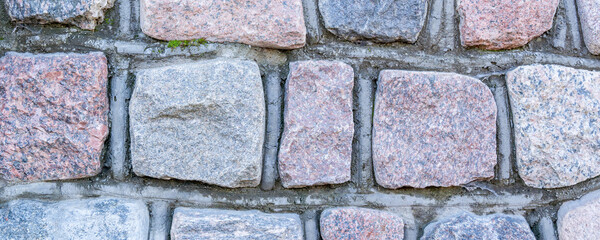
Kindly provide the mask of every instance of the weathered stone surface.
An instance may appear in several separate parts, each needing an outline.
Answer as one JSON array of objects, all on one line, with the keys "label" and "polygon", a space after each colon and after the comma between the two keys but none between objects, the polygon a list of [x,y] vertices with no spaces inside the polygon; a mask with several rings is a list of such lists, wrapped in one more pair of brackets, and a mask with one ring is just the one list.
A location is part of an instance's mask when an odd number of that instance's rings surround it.
[{"label": "weathered stone surface", "polygon": [[259,184],[261,175],[262,157],[265,123],[265,104],[261,77],[257,64],[251,61],[233,60],[212,60],[139,71],[130,104],[131,150],[133,170],[137,175],[166,179],[194,180],[226,187],[253,187]]},{"label": "weathered stone surface", "polygon": [[600,108],[600,90],[597,86],[600,82],[600,73],[553,65],[535,65],[520,67],[508,72],[506,76],[513,116],[517,164],[519,173],[521,177],[527,185],[539,188],[554,188],[572,185],[600,175]]},{"label": "weathered stone surface", "polygon": [[284,117],[284,127],[279,154],[279,168],[282,185],[287,188],[329,184],[339,184],[350,180],[352,143],[354,129],[352,107],[352,93],[354,80],[352,67],[344,63],[335,61],[301,61],[291,63],[286,85]]},{"label": "weathered stone surface", "polygon": [[101,169],[101,155],[108,132],[107,61],[103,53],[75,54],[42,54],[38,55],[15,53],[7,53],[0,61],[0,154],[0,178],[13,182],[67,179],[88,177],[98,174]]},{"label": "weathered stone surface", "polygon": [[298,215],[294,214],[268,214],[257,211],[240,211],[209,209],[200,209],[184,208],[180,207],[175,209],[171,229],[171,240],[196,239],[248,239],[299,240],[303,239],[303,234],[301,221]]},{"label": "weathered stone surface", "polygon": [[416,41],[423,26],[425,21],[428,5],[427,0],[403,0],[399,1],[359,0],[319,0],[319,8],[326,28],[335,35],[348,40],[356,40],[363,39],[372,40],[376,42],[391,42],[400,40],[412,43]]},{"label": "weathered stone surface", "polygon": [[394,214],[388,212],[362,208],[348,207],[340,208],[328,209],[322,212],[320,221],[321,233],[323,240],[330,240],[363,239],[363,240],[374,239],[403,239],[404,235],[404,224],[402,218]]},{"label": "weathered stone surface", "polygon": [[595,191],[584,196],[578,200],[566,202],[559,208],[557,223],[559,236],[561,240],[567,240],[600,239],[600,215],[600,191]]},{"label": "weathered stone surface", "polygon": [[541,35],[552,27],[554,16],[560,0],[504,0],[500,1],[496,0],[458,0],[458,11],[460,15],[460,23],[461,41],[463,46],[475,46],[490,50],[508,49],[520,47],[526,44],[534,38]]},{"label": "weathered stone surface", "polygon": [[581,26],[584,38],[585,43],[589,51],[593,54],[600,55],[600,1],[596,0],[577,0],[577,7],[579,14],[579,18],[581,22]]},{"label": "weathered stone surface", "polygon": [[526,220],[521,216],[500,214],[496,214],[484,216],[478,216],[464,211],[463,213],[431,223],[424,229],[424,234],[420,240],[446,239],[445,240],[475,239],[498,240],[535,240],[535,237]]},{"label": "weathered stone surface", "polygon": [[118,239],[147,239],[149,223],[149,213],[146,206],[142,201],[136,200],[105,198],[98,199],[70,200],[55,203],[27,200],[16,200],[8,203],[0,209],[0,235],[5,239],[87,239],[91,240]]},{"label": "weathered stone surface", "polygon": [[492,93],[487,86],[477,79],[453,73],[419,72],[392,70],[385,70],[380,73],[376,95],[373,134],[373,159],[376,180],[381,186],[394,189],[406,186],[421,188],[429,186],[454,186],[493,177],[496,161],[496,107]]},{"label": "weathered stone surface", "polygon": [[291,49],[303,47],[306,41],[306,31],[301,0],[264,0],[242,1],[215,0],[211,1],[181,0],[141,0],[141,14],[140,18],[142,31],[151,37],[163,40],[188,40],[202,38],[214,42],[237,42],[261,47],[287,49]]},{"label": "weathered stone surface", "polygon": [[104,11],[114,6],[114,0],[63,0],[59,1],[53,0],[5,0],[7,12],[13,21],[29,23],[39,23],[43,24],[50,23],[59,23],[75,25],[83,29],[94,30],[97,25],[103,21],[104,17]]}]

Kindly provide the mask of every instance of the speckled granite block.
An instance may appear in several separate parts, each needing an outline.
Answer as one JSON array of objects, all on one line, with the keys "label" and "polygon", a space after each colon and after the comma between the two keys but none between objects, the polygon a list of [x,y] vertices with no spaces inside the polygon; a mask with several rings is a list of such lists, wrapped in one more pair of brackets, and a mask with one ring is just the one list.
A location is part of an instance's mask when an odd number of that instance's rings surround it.
[{"label": "speckled granite block", "polygon": [[215,0],[211,1],[183,0],[141,0],[141,9],[140,18],[142,31],[151,37],[163,40],[188,40],[202,38],[214,42],[237,42],[260,47],[284,49],[291,49],[303,47],[306,41],[306,30],[301,0],[264,0],[242,1]]},{"label": "speckled granite block", "polygon": [[461,42],[463,46],[475,46],[490,50],[508,49],[520,47],[526,44],[533,39],[541,35],[552,27],[554,16],[560,0],[458,0],[458,10],[460,17],[460,24]]},{"label": "speckled granite block", "polygon": [[137,175],[165,179],[195,180],[224,187],[256,187],[261,180],[262,154],[265,125],[265,103],[261,77],[257,63],[250,61],[219,59],[144,70],[138,73],[129,109],[130,113],[131,153],[133,170]]},{"label": "speckled granite block", "polygon": [[295,214],[269,214],[260,212],[255,210],[251,211],[242,211],[207,209],[196,209],[179,207],[175,209],[171,229],[170,231],[172,240],[197,239],[248,239],[283,240],[303,240],[303,230],[300,218]]},{"label": "speckled granite block", "polygon": [[487,86],[477,79],[453,73],[417,72],[394,70],[385,70],[380,73],[375,102],[373,136],[373,158],[376,181],[381,186],[394,189],[406,186],[421,188],[432,186],[456,186],[478,180],[488,179],[494,177],[494,167],[497,161],[496,154],[496,107],[492,93]]},{"label": "speckled granite block", "polygon": [[339,37],[350,40],[358,40],[363,39],[372,40],[376,42],[391,42],[400,40],[412,43],[416,41],[423,26],[425,21],[428,5],[427,0],[403,0],[399,1],[359,0],[319,0],[319,7],[326,29]]},{"label": "speckled granite block", "polygon": [[567,202],[562,204],[558,212],[557,221],[558,232],[561,240],[591,240],[600,239],[600,191],[595,191],[584,196],[577,200]]},{"label": "speckled granite block", "polygon": [[519,175],[527,185],[538,188],[553,188],[569,186],[600,175],[600,107],[600,73],[553,65],[531,65],[517,68],[508,72],[506,76],[513,116],[517,164]]},{"label": "speckled granite block", "polygon": [[97,175],[101,170],[101,155],[108,130],[107,63],[105,56],[101,53],[77,54],[72,53],[42,54],[36,55],[9,52],[0,61],[0,152],[0,179],[16,182],[21,182],[82,178]]},{"label": "speckled granite block", "polygon": [[394,214],[388,212],[363,208],[349,207],[328,209],[322,212],[320,220],[321,234],[323,240],[336,240],[359,239],[363,240],[390,239],[404,239],[404,224],[402,218]]},{"label": "speckled granite block", "polygon": [[97,199],[70,200],[53,203],[29,200],[17,200],[9,202],[0,208],[0,236],[4,239],[83,239],[90,240],[121,239],[147,239],[149,224],[149,212],[143,201],[136,200],[105,198]]},{"label": "speckled granite block", "polygon": [[284,116],[284,127],[279,154],[279,169],[282,185],[287,188],[343,183],[350,180],[352,143],[354,129],[352,107],[352,93],[354,80],[352,67],[344,63],[335,61],[301,61],[291,63],[286,85],[286,90]]},{"label": "speckled granite block", "polygon": [[577,7],[579,14],[579,18],[581,22],[581,26],[584,38],[585,43],[588,49],[591,53],[596,55],[600,55],[600,1],[596,0],[577,0]]},{"label": "speckled granite block", "polygon": [[83,29],[94,30],[97,25],[103,21],[104,17],[104,11],[114,6],[114,0],[27,0],[5,0],[7,12],[11,19],[18,22],[47,24],[45,23],[59,23],[75,25]]},{"label": "speckled granite block", "polygon": [[496,214],[485,216],[478,216],[468,212],[464,212],[455,216],[443,219],[430,223],[424,230],[424,234],[420,240],[435,240],[439,239],[450,240],[476,239],[497,240],[535,240],[535,237],[526,220],[521,216],[500,214]]}]

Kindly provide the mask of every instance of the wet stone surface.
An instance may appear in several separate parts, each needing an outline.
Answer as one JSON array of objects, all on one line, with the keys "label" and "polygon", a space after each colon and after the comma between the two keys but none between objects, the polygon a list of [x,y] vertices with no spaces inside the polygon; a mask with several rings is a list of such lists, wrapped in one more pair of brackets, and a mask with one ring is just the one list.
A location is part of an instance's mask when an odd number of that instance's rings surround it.
[{"label": "wet stone surface", "polygon": [[289,188],[316,185],[343,183],[350,180],[351,166],[352,141],[354,130],[352,107],[352,93],[354,82],[353,68],[344,63],[335,61],[302,61],[291,63],[289,75],[286,84],[284,110],[284,127],[279,154],[279,169],[282,185]]},{"label": "wet stone surface", "polygon": [[115,0],[63,0],[59,1],[53,0],[5,0],[7,12],[11,19],[18,22],[47,24],[45,23],[56,23],[71,24],[87,30],[94,30],[98,24],[102,22],[104,18],[104,11],[112,7]]},{"label": "wet stone surface", "polygon": [[469,212],[464,212],[455,216],[439,220],[431,223],[425,227],[421,240],[427,240],[444,239],[450,240],[473,239],[500,240],[534,240],[536,239],[527,222],[522,216],[500,214],[496,214],[485,216],[478,216]]},{"label": "wet stone surface", "polygon": [[557,224],[559,236],[561,240],[597,239],[600,239],[600,221],[597,220],[600,219],[600,191],[597,191],[590,193],[577,200],[564,203],[558,211]]},{"label": "wet stone surface", "polygon": [[534,38],[541,35],[552,27],[554,16],[560,0],[505,0],[501,1],[495,0],[458,0],[458,12],[460,16],[460,27],[461,42],[463,46],[474,46],[490,50],[508,49],[520,47],[526,44]]},{"label": "wet stone surface", "polygon": [[600,73],[553,65],[533,65],[519,67],[507,73],[506,77],[513,117],[517,164],[519,175],[527,185],[539,188],[555,188],[569,186],[600,175],[600,107],[600,90],[597,86],[600,82]]},{"label": "wet stone surface", "polygon": [[492,93],[487,86],[477,79],[453,73],[423,72],[415,72],[395,70],[385,70],[380,73],[376,95],[374,115],[373,142],[373,157],[375,176],[378,184],[386,188],[394,189],[406,186],[421,188],[432,186],[444,187],[461,185],[473,181],[493,178],[496,161],[496,107]]},{"label": "wet stone surface", "polygon": [[583,34],[585,43],[588,49],[591,53],[596,55],[600,55],[600,1],[594,0],[577,0],[577,7],[579,14],[579,18],[581,22],[581,27]]},{"label": "wet stone surface", "polygon": [[404,235],[404,224],[402,218],[394,214],[388,212],[363,208],[348,207],[340,208],[327,209],[322,212],[320,221],[321,235],[324,240],[366,239],[403,239]]},{"label": "wet stone surface", "polygon": [[101,155],[108,132],[107,64],[106,57],[101,53],[77,54],[70,53],[44,54],[35,55],[9,52],[0,61],[0,152],[0,178],[13,182],[26,182],[81,178],[97,175],[101,170]]},{"label": "wet stone surface", "polygon": [[143,70],[138,73],[130,105],[131,151],[133,170],[137,175],[165,179],[195,180],[224,187],[256,187],[261,179],[262,154],[265,125],[265,104],[261,77],[258,67],[255,62],[236,60],[209,60],[200,62]]}]

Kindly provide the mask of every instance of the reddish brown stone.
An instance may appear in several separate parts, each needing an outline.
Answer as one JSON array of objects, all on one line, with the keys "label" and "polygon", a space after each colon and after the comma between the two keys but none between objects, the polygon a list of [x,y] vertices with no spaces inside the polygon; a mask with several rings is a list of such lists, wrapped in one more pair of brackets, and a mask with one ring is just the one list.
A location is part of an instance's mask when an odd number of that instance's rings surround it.
[{"label": "reddish brown stone", "polygon": [[101,169],[100,155],[108,132],[107,63],[105,56],[101,53],[77,54],[42,54],[38,55],[15,53],[8,53],[0,61],[0,130],[0,178],[10,181],[34,181],[81,178],[96,175]]},{"label": "reddish brown stone", "polygon": [[458,11],[460,15],[460,23],[461,41],[463,46],[477,46],[484,49],[493,50],[517,48],[526,44],[534,38],[541,35],[552,27],[554,15],[560,0],[460,0],[458,4]]},{"label": "reddish brown stone", "polygon": [[306,40],[306,31],[301,0],[268,0],[236,1],[218,0],[208,1],[186,0],[141,0],[141,27],[143,32],[153,38],[164,40],[189,40],[202,38],[214,42],[238,42],[260,47],[290,49],[303,47]]},{"label": "reddish brown stone", "polygon": [[349,207],[341,208],[327,209],[321,214],[320,225],[323,240],[335,240],[358,239],[365,240],[374,239],[403,239],[404,235],[404,224],[402,218],[394,214],[388,212],[362,208]]},{"label": "reddish brown stone", "polygon": [[376,95],[373,136],[373,157],[376,180],[383,187],[395,189],[405,186],[421,188],[429,186],[456,186],[476,180],[488,179],[493,177],[496,160],[496,107],[493,96],[489,88],[477,79],[453,73],[418,72],[386,70],[381,72]]},{"label": "reddish brown stone", "polygon": [[284,129],[279,154],[279,170],[283,186],[288,188],[328,184],[339,184],[350,180],[352,143],[354,129],[352,107],[353,70],[349,65],[335,61],[303,61],[291,63],[289,75],[286,84],[286,92],[284,118]]}]

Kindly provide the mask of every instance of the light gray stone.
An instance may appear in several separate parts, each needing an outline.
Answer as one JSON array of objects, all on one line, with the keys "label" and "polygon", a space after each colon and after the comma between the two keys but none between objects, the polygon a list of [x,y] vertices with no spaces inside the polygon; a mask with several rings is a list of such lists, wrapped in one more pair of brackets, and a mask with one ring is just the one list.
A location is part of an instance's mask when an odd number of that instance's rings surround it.
[{"label": "light gray stone", "polygon": [[584,38],[585,43],[588,49],[591,53],[596,55],[600,55],[600,1],[596,0],[577,0],[577,8],[579,13],[579,17],[581,22],[581,27]]},{"label": "light gray stone", "polygon": [[180,208],[175,209],[171,229],[171,240],[212,239],[232,239],[297,240],[303,239],[303,234],[301,221],[298,215],[294,214],[267,214],[255,210],[251,211],[242,211],[207,209]]},{"label": "light gray stone", "polygon": [[265,104],[261,77],[257,64],[251,61],[233,60],[211,60],[207,61],[143,70],[138,73],[134,91],[130,104],[131,148],[133,170],[137,175],[165,179],[195,180],[224,187],[254,187],[259,184],[261,176],[262,157],[265,123]]},{"label": "light gray stone", "polygon": [[584,196],[578,200],[566,202],[560,208],[558,212],[557,221],[559,236],[560,240],[593,240],[600,239],[600,191],[595,191]]},{"label": "light gray stone", "polygon": [[8,14],[13,21],[31,23],[39,23],[43,24],[50,23],[62,23],[75,25],[83,29],[92,30],[104,20],[104,11],[109,8],[113,7],[115,0],[63,0],[59,1],[53,0],[5,0]]},{"label": "light gray stone", "polygon": [[420,240],[435,240],[439,239],[450,240],[474,239],[497,240],[535,240],[535,237],[526,220],[521,216],[501,214],[496,214],[484,216],[478,216],[469,212],[462,212],[462,213],[430,223],[424,230],[424,234]]},{"label": "light gray stone", "polygon": [[509,92],[514,124],[516,153],[518,170],[521,177],[527,185],[538,188],[555,188],[569,186],[600,175],[600,87],[600,73],[553,65],[533,65],[520,67],[508,72],[506,77],[507,85]]}]

